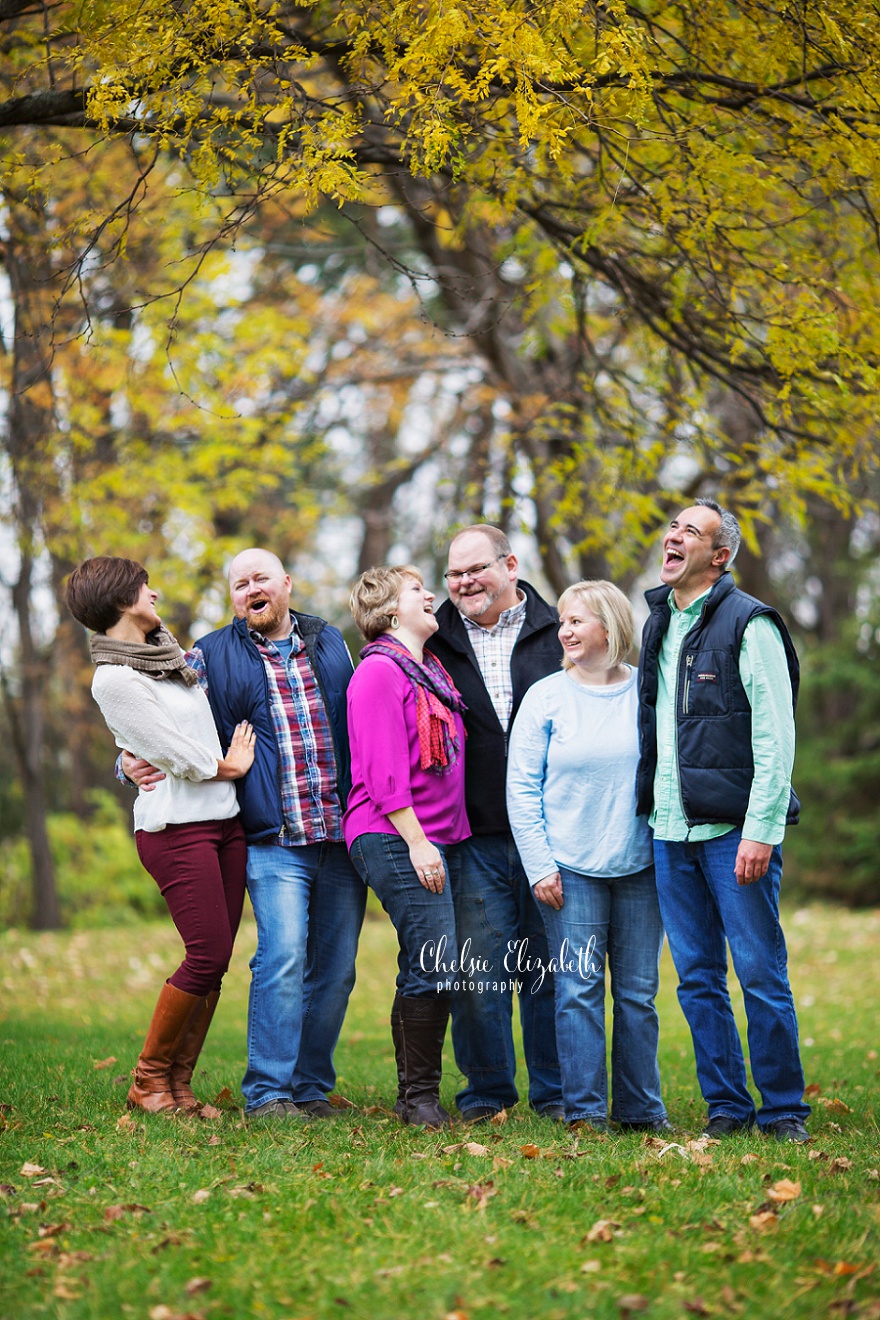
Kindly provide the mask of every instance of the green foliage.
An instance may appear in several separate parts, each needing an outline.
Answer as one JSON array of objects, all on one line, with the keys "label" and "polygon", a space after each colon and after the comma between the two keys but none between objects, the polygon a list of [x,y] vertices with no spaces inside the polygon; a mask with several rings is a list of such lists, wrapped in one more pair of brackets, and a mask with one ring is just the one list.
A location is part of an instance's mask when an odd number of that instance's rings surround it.
[{"label": "green foliage", "polygon": [[854,905],[880,903],[880,673],[876,643],[862,652],[846,641],[809,651],[805,657],[804,674],[798,711],[798,748],[794,782],[803,806],[801,823],[786,834],[786,857],[791,861],[797,885],[807,893],[829,896]]},{"label": "green foliage", "polygon": [[[75,928],[127,924],[165,912],[165,906],[158,889],[138,859],[126,814],[110,793],[98,790],[89,793],[92,810],[87,820],[68,812],[49,815],[48,830],[64,923]],[[31,861],[26,839],[17,835],[0,843],[0,926],[27,926],[30,916],[31,894]]]}]

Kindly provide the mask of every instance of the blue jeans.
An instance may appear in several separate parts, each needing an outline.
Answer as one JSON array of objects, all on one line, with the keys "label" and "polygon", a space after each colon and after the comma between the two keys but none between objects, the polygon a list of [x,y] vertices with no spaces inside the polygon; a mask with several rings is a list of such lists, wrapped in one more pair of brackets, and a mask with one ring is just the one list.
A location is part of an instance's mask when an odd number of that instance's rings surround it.
[{"label": "blue jeans", "polygon": [[803,1102],[804,1078],[799,1055],[797,1019],[787,973],[787,952],[777,910],[783,863],[780,847],[774,847],[767,875],[747,886],[739,886],[733,869],[742,831],[737,829],[704,844],[653,840],[658,896],[672,956],[679,978],[678,997],[692,1034],[699,1082],[711,1118],[724,1114],[748,1126],[755,1121],[755,1106],[748,1089],[743,1052],[728,993],[726,939],[744,998],[751,1072],[763,1102],[757,1121],[762,1128],[784,1117],[806,1118],[811,1109]]},{"label": "blue jeans", "polygon": [[556,1026],[566,1121],[584,1120],[604,1125],[608,1116],[605,1021],[605,966],[607,957],[613,1000],[612,1068],[612,1119],[624,1123],[642,1123],[665,1118],[657,1058],[659,1023],[654,1001],[659,987],[659,962],[663,933],[652,866],[635,874],[614,878],[591,877],[560,867],[564,898],[561,910],[535,901],[543,917],[555,978]]},{"label": "blue jeans", "polygon": [[257,923],[258,946],[252,959],[248,1022],[248,1065],[242,1084],[247,1112],[275,1098],[303,1102],[321,1098],[335,1086],[333,1055],[355,978],[355,957],[367,892],[350,862],[344,844],[327,842],[291,847],[265,843],[248,847],[247,884]]},{"label": "blue jeans", "polygon": [[[537,1111],[562,1104],[561,1078],[556,1047],[553,978],[547,971],[548,954],[544,927],[510,833],[474,836],[448,849],[459,948],[465,967],[452,1000],[452,1035],[456,1062],[468,1084],[455,1098],[462,1114],[475,1107],[503,1108],[517,1103],[516,1064],[512,1030],[512,990],[514,981],[519,982],[519,1003],[526,1063],[529,1075],[529,1102]],[[478,965],[468,974],[468,961]]]},{"label": "blue jeans", "polygon": [[[448,879],[441,894],[433,893],[423,886],[411,864],[408,847],[400,835],[367,833],[359,836],[351,846],[351,859],[363,880],[373,889],[395,927],[399,942],[397,992],[405,998],[449,993],[457,957],[456,934],[452,898]],[[443,846],[435,845],[445,858]]]}]

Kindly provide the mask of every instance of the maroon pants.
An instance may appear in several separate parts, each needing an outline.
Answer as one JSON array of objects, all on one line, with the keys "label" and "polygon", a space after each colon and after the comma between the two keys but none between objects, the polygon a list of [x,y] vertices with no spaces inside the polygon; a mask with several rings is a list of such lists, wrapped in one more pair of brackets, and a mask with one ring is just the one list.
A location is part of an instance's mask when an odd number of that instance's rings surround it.
[{"label": "maroon pants", "polygon": [[227,820],[171,825],[158,832],[135,831],[137,851],[144,867],[156,881],[185,947],[185,959],[168,980],[183,992],[202,997],[221,987],[222,978],[227,969],[241,916],[245,889],[247,848],[241,822],[238,817]]}]

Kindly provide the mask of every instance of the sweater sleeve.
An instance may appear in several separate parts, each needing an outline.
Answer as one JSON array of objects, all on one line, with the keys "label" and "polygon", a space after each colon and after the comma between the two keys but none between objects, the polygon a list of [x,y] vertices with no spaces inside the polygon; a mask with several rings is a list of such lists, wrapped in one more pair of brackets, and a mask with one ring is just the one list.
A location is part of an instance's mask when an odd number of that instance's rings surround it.
[{"label": "sweater sleeve", "polygon": [[507,775],[507,807],[512,832],[527,877],[531,886],[556,872],[558,868],[551,849],[544,813],[544,791],[551,726],[538,684],[526,692],[510,732]]},{"label": "sweater sleeve", "polygon": [[410,689],[409,681],[393,661],[380,656],[370,656],[357,668],[348,689],[348,718],[351,743],[357,750],[358,770],[368,797],[383,815],[413,805],[410,770],[410,733],[404,703]]},{"label": "sweater sleeve", "polygon": [[[182,732],[162,703],[158,689],[161,685],[153,681],[139,682],[136,673],[124,665],[99,666],[92,687],[93,694],[118,747],[128,750],[170,775],[196,782],[214,779],[218,772],[218,760],[208,747]],[[189,689],[194,700],[207,701],[199,689]]]}]

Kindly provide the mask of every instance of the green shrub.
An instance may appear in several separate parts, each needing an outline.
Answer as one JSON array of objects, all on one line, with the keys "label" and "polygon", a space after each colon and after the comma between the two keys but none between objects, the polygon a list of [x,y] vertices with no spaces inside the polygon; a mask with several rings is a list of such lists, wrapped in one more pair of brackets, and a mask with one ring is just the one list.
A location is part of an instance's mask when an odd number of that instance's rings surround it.
[{"label": "green shrub", "polygon": [[798,712],[798,749],[794,780],[802,805],[801,824],[786,833],[785,851],[794,886],[807,894],[826,896],[851,905],[877,905],[880,901],[880,677],[876,649],[866,654],[843,642],[807,653]]},{"label": "green shrub", "polygon": [[[166,909],[158,889],[139,861],[126,812],[107,791],[89,793],[90,813],[85,819],[72,813],[55,813],[48,818],[48,830],[64,924],[74,927],[114,925],[162,915]],[[26,837],[18,836],[0,842],[0,925],[27,926],[31,911],[31,859]]]}]

